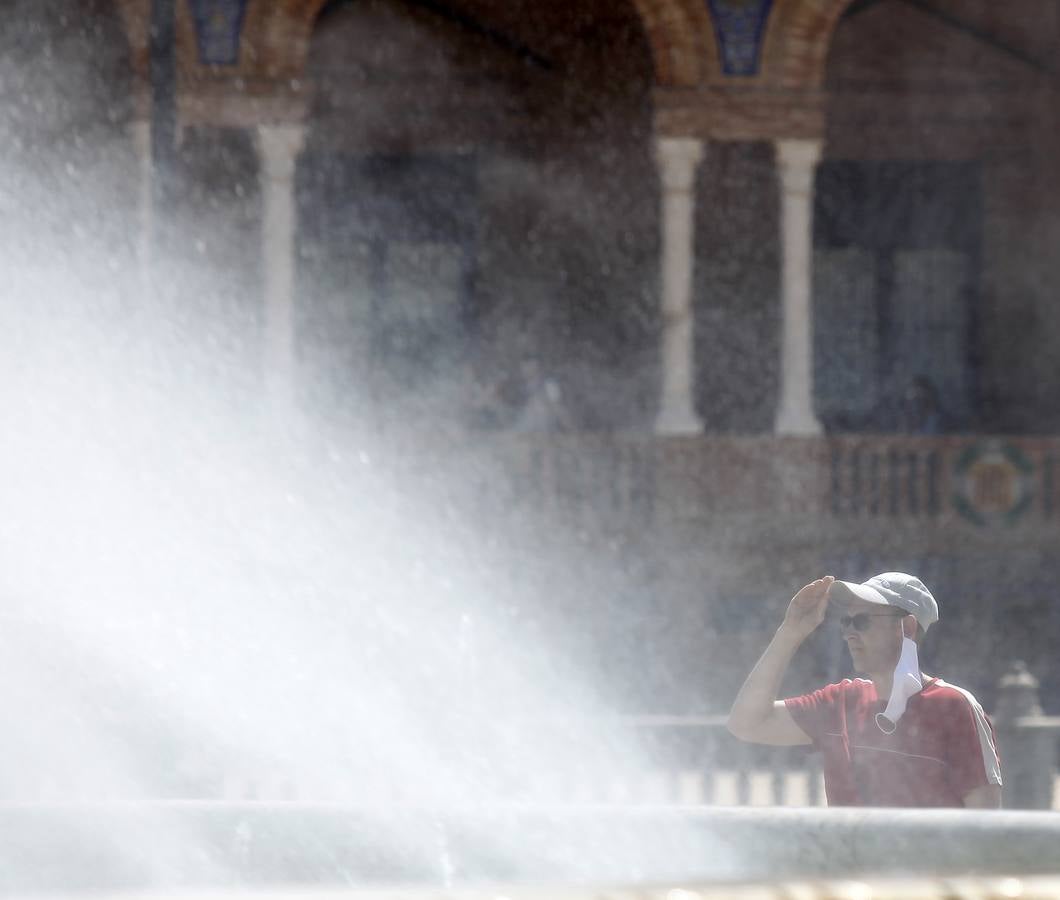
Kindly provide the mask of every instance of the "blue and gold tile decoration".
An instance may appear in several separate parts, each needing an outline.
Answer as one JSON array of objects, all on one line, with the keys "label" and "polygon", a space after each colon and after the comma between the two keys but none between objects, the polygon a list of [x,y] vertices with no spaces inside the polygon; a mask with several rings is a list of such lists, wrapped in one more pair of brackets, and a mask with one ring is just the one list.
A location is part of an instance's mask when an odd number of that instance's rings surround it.
[{"label": "blue and gold tile decoration", "polygon": [[208,65],[233,65],[238,64],[241,32],[247,0],[189,0],[196,33],[200,64]]},{"label": "blue and gold tile decoration", "polygon": [[758,73],[763,38],[767,22],[774,0],[706,0],[713,20],[718,41],[723,73],[728,76],[752,76]]}]

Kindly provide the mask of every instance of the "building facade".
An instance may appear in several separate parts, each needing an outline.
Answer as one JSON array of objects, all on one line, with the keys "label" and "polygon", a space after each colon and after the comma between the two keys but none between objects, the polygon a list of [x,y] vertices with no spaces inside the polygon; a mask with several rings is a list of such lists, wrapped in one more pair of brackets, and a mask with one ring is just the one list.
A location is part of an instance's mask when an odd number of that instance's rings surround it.
[{"label": "building facade", "polygon": [[[721,708],[794,588],[824,571],[862,579],[879,569],[916,568],[952,613],[933,651],[946,676],[986,694],[1013,655],[1028,655],[1047,692],[1060,687],[1049,649],[1060,630],[1055,610],[1059,370],[1053,363],[1060,187],[1057,77],[1051,61],[1060,33],[1060,14],[1049,0],[993,4],[976,0],[584,0],[564,3],[198,0],[175,3],[171,44],[160,44],[148,0],[117,0],[99,13],[121,22],[128,47],[127,88],[140,268],[148,284],[174,255],[203,273],[199,315],[236,317],[240,357],[277,409],[365,424],[401,443],[425,432],[431,460],[490,456],[472,493],[521,551],[528,579],[541,586],[542,617],[556,633],[570,620],[586,624],[570,652],[592,660],[604,677],[646,666],[651,672],[615,703],[631,708]],[[160,102],[172,102],[179,189],[168,206],[158,206]],[[793,678],[798,683],[838,673],[844,663],[830,643]]]}]

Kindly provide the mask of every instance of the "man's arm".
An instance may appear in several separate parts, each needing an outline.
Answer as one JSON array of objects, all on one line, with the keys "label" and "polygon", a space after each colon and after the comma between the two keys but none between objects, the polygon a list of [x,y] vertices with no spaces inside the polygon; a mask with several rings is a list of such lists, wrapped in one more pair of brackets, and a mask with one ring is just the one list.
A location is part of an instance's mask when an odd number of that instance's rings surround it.
[{"label": "man's arm", "polygon": [[1001,808],[1001,786],[994,784],[989,784],[975,788],[964,796],[963,800],[965,808],[996,809]]},{"label": "man's arm", "polygon": [[824,618],[833,577],[828,576],[805,586],[792,599],[780,628],[739,691],[730,713],[727,726],[733,735],[745,741],[777,745],[809,744],[812,740],[796,723],[784,703],[776,700],[778,690],[795,652]]}]

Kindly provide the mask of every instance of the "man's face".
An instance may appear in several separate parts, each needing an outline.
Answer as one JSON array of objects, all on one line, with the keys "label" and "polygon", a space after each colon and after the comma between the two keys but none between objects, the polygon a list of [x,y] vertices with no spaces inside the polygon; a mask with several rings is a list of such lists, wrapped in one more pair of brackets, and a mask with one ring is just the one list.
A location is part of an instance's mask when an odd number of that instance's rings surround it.
[{"label": "man's face", "polygon": [[873,604],[857,599],[851,599],[841,612],[841,616],[856,617],[856,624],[863,626],[857,629],[853,623],[841,626],[842,635],[850,652],[855,670],[862,674],[874,675],[892,671],[897,664],[902,645],[904,613],[891,607]]}]

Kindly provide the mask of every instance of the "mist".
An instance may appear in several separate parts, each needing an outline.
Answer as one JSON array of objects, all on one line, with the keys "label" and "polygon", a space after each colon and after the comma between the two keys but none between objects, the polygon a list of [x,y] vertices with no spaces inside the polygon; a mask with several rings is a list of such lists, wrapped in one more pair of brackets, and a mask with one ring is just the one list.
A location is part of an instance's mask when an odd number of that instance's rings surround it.
[{"label": "mist", "polygon": [[[851,5],[819,52],[819,84],[793,89],[786,56],[730,90],[730,60],[707,37],[660,50],[682,27],[646,21],[632,4],[521,5],[366,2],[326,4],[318,16],[265,31],[263,6],[177,6],[177,79],[166,87],[147,65],[146,7],[93,0],[74,15],[57,4],[13,3],[0,45],[0,498],[0,704],[7,726],[0,756],[0,891],[311,884],[363,885],[604,884],[901,874],[901,858],[867,864],[866,836],[948,829],[937,872],[986,874],[1011,859],[958,818],[836,817],[803,808],[823,803],[821,767],[805,748],[741,748],[722,728],[735,693],[799,586],[826,571],[857,580],[899,567],[925,575],[944,610],[923,658],[1003,712],[1012,659],[1029,658],[1041,735],[1057,710],[1053,563],[1055,372],[1050,368],[1053,211],[1047,109],[1053,86],[1013,29],[954,23],[898,0]],[[778,167],[778,144],[809,139],[824,149],[806,205],[807,289],[817,330],[806,339],[805,422],[784,432],[786,279],[780,209],[797,194]],[[853,673],[838,630],[820,629],[786,676],[785,697]],[[996,823],[1028,838],[1021,871],[1046,873],[1051,825],[1015,814]],[[290,201],[287,307],[276,308],[275,198]],[[674,311],[672,225],[675,195],[686,205],[687,295]],[[166,88],[174,93],[174,146],[145,154],[143,137]],[[941,101],[918,41],[938,44],[939,89],[973,99],[925,125],[920,107]],[[699,141],[703,154],[681,188],[658,151],[667,140]],[[660,426],[675,371],[686,373],[684,431]],[[264,136],[298,132],[297,150],[271,170]],[[931,416],[909,400],[915,386],[933,385]],[[1039,760],[1055,776],[1054,745],[1014,758]],[[221,45],[235,34],[236,61],[209,60]],[[872,33],[882,62],[862,51]],[[884,52],[901,37],[909,56]]]}]

